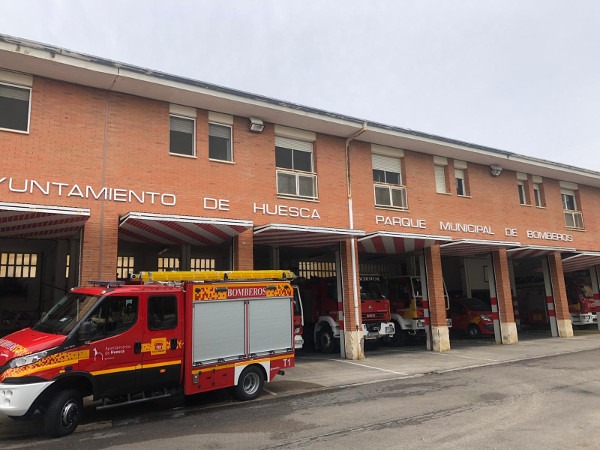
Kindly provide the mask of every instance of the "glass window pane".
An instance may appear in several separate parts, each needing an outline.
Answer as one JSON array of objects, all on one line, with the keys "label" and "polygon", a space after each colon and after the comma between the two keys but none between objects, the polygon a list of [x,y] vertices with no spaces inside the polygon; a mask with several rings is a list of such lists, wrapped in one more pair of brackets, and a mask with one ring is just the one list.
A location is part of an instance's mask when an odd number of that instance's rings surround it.
[{"label": "glass window pane", "polygon": [[313,172],[312,167],[312,152],[307,152],[295,150],[293,152],[293,161],[294,169],[296,170],[308,172]]},{"label": "glass window pane", "polygon": [[293,150],[281,147],[276,147],[275,151],[276,153],[276,167],[281,168],[293,169],[292,151]]},{"label": "glass window pane", "polygon": [[193,156],[193,135],[191,134],[172,131],[170,133],[170,153]]},{"label": "glass window pane", "polygon": [[390,206],[391,206],[390,195],[390,193],[389,188],[385,187],[377,186],[375,188],[375,200],[377,205]]},{"label": "glass window pane", "polygon": [[396,207],[406,208],[406,191],[403,189],[391,189],[392,195],[392,205]]},{"label": "glass window pane", "polygon": [[373,181],[376,182],[380,182],[384,183],[385,181],[385,173],[383,170],[373,169]]},{"label": "glass window pane", "polygon": [[277,190],[278,194],[287,194],[296,195],[296,177],[293,175],[285,173],[277,173]]},{"label": "glass window pane", "polygon": [[304,196],[311,197],[315,197],[315,188],[314,184],[315,178],[311,176],[299,176],[299,195]]},{"label": "glass window pane", "polygon": [[221,137],[211,136],[209,138],[209,158],[221,160],[226,161],[232,161],[231,152],[230,140]]},{"label": "glass window pane", "polygon": [[29,89],[23,89],[2,85],[0,85],[0,128],[22,131],[28,131],[29,102]]},{"label": "glass window pane", "polygon": [[397,185],[401,184],[400,179],[400,174],[395,172],[387,172],[386,170],[385,174],[385,178],[387,183],[391,184],[395,184]]},{"label": "glass window pane", "polygon": [[457,195],[462,196],[466,195],[465,194],[464,185],[464,180],[457,178],[456,181],[456,185]]}]

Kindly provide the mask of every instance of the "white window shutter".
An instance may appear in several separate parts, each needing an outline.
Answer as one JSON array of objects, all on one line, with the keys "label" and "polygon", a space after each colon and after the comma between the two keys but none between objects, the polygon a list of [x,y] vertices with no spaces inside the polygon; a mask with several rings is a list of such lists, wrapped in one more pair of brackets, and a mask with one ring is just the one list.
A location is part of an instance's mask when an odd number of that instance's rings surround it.
[{"label": "white window shutter", "polygon": [[436,192],[441,193],[447,193],[446,179],[445,170],[445,166],[435,165],[434,167],[435,171],[436,191]]}]

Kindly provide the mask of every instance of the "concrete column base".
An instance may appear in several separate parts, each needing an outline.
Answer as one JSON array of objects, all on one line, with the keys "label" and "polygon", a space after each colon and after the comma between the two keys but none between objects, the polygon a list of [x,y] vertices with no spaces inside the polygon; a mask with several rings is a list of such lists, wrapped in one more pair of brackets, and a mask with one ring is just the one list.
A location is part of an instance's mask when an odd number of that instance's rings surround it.
[{"label": "concrete column base", "polygon": [[450,347],[449,328],[446,326],[442,326],[438,327],[432,326],[432,351],[437,352],[442,352],[449,351]]},{"label": "concrete column base", "polygon": [[364,351],[364,338],[362,330],[360,331],[347,331],[347,329],[344,333],[345,340],[344,344],[345,348],[346,359],[357,360],[365,358]]},{"label": "concrete column base", "polygon": [[557,318],[557,325],[558,333],[559,337],[566,337],[566,338],[575,336],[574,335],[573,330],[572,323],[570,319],[564,320],[558,320]]},{"label": "concrete column base", "polygon": [[502,344],[515,344],[518,342],[518,338],[517,327],[515,322],[511,322],[507,323],[500,323],[501,333],[501,340]]}]

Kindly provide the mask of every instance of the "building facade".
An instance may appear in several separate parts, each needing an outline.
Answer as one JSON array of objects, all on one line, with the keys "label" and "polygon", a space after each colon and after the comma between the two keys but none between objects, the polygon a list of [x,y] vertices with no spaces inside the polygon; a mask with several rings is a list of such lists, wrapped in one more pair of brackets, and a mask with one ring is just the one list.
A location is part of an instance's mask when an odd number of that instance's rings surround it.
[{"label": "building facade", "polygon": [[36,318],[69,288],[89,280],[127,278],[129,274],[147,270],[293,269],[303,276],[337,276],[340,299],[337,319],[342,333],[342,355],[354,359],[363,358],[359,274],[378,273],[387,276],[421,275],[427,308],[428,348],[441,352],[451,347],[446,311],[452,295],[486,298],[491,304],[496,342],[516,344],[521,326],[538,312],[554,337],[573,336],[568,289],[575,282],[589,287],[595,300],[599,299],[596,266],[600,261],[600,173],[291,104],[6,36],[0,36],[0,147],[3,157],[0,174],[0,280],[5,324]]}]

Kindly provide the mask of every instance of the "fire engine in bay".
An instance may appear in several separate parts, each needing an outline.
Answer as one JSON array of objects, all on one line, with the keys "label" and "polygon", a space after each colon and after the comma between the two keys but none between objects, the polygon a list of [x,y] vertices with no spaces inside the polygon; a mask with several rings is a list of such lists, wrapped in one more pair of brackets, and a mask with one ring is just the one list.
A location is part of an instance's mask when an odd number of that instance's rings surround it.
[{"label": "fire engine in bay", "polygon": [[[298,283],[302,296],[304,307],[310,314],[310,326],[316,350],[326,353],[332,353],[339,344],[341,333],[339,319],[342,315],[341,300],[339,302],[337,277],[312,277]],[[361,275],[359,276],[360,284],[360,293],[362,330],[366,342],[374,343],[394,334],[394,325],[391,321],[389,300],[385,297],[383,278],[377,275]]]},{"label": "fire engine in bay", "polygon": [[15,418],[28,418],[38,411],[42,413],[46,432],[55,438],[72,433],[80,422],[84,397],[91,396],[98,401],[97,409],[158,399],[228,388],[241,400],[250,400],[259,396],[264,384],[295,365],[295,342],[302,330],[294,323],[300,315],[291,282],[295,274],[288,271],[265,271],[183,272],[143,272],[135,276],[135,282],[126,284],[91,282],[91,286],[73,288],[35,325],[0,339],[0,413]]},{"label": "fire engine in bay", "polygon": [[[406,276],[390,277],[387,281],[387,297],[389,298],[391,311],[391,317],[395,327],[395,334],[386,340],[393,346],[404,346],[410,336],[424,339],[426,335],[425,310],[423,302],[423,288],[420,276]],[[449,298],[444,283],[444,295],[447,311],[449,308]],[[452,320],[448,317],[445,322],[449,328],[452,327]]]}]

